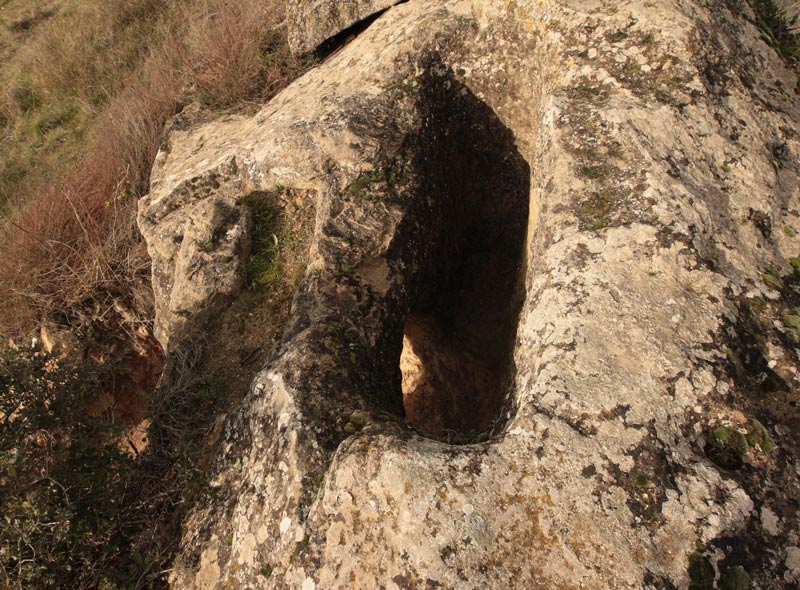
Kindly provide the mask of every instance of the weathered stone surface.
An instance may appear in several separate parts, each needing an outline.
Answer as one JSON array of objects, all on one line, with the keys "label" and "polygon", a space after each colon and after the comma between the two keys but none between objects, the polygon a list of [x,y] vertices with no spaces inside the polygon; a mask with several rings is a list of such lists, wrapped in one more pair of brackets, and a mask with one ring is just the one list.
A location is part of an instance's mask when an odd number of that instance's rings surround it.
[{"label": "weathered stone surface", "polygon": [[289,30],[289,41],[292,51],[302,54],[312,51],[324,41],[335,36],[367,18],[403,0],[287,0],[287,11]]},{"label": "weathered stone surface", "polygon": [[[748,20],[748,7],[720,2],[412,0],[387,12],[347,47],[284,91],[258,113],[173,131],[141,215],[154,221],[149,235],[161,314],[169,306],[170,282],[178,250],[156,220],[180,219],[188,180],[222,175],[231,194],[288,187],[316,194],[317,221],[311,259],[282,349],[256,379],[243,407],[229,421],[209,500],[190,516],[171,581],[174,588],[687,588],[691,556],[699,551],[717,578],[740,565],[758,588],[778,587],[798,580],[798,352],[783,317],[800,304],[798,281],[787,261],[800,253],[796,77]],[[519,275],[485,279],[521,292],[522,302],[511,343],[510,386],[493,428],[461,446],[425,437],[404,425],[399,363],[406,315],[415,309],[446,315],[459,290],[453,279],[475,240],[491,249],[514,217],[492,215],[521,190],[530,197],[516,220],[528,228]],[[709,433],[722,424],[750,437],[740,470],[723,470],[705,455]],[[763,432],[750,431],[756,417],[777,446],[768,454]],[[205,198],[191,190],[191,204]]]},{"label": "weathered stone surface", "polygon": [[[168,200],[159,199],[154,192],[140,201],[139,227],[146,240],[150,257],[160,263],[154,267],[152,280],[156,304],[155,335],[165,350],[175,349],[186,337],[196,332],[199,326],[239,291],[243,277],[242,264],[249,252],[250,219],[248,210],[239,204],[238,198],[246,194],[246,184],[240,174],[235,159],[231,158],[197,176],[182,181]],[[158,175],[158,161],[153,173]],[[159,181],[153,181],[154,190]]]}]

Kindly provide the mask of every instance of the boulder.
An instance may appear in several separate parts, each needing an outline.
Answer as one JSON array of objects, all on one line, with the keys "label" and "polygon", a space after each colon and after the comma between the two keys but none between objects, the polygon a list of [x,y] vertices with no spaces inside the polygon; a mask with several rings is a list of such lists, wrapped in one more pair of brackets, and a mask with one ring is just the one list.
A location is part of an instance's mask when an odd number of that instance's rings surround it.
[{"label": "boulder", "polygon": [[[211,218],[253,191],[304,190],[315,202],[316,220],[310,259],[281,348],[256,377],[245,401],[226,426],[209,494],[189,515],[171,578],[172,589],[275,588],[329,589],[418,588],[686,588],[698,575],[740,569],[758,587],[797,578],[798,416],[796,400],[800,360],[781,318],[798,305],[798,281],[787,262],[799,249],[796,73],[758,32],[746,3],[665,1],[411,0],[386,12],[349,44],[287,88],[259,111],[173,130],[139,217],[153,258],[160,327],[168,333],[176,311],[214,313],[195,296],[176,293],[211,226],[200,226],[187,248],[172,237]],[[713,462],[718,427],[742,432],[735,470]],[[241,257],[211,255],[222,276],[236,276]],[[775,447],[747,443],[756,417]]]},{"label": "boulder", "polygon": [[343,33],[355,25],[404,0],[287,0],[287,12],[289,32],[289,42],[291,50],[298,54],[310,53],[325,41]]}]

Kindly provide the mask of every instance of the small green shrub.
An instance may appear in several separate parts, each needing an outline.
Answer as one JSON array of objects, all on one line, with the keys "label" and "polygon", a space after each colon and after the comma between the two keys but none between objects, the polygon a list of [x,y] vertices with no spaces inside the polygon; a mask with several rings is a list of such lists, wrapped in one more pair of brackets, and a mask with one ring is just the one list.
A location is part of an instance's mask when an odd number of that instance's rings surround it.
[{"label": "small green shrub", "polygon": [[92,588],[99,582],[94,575],[102,563],[118,559],[128,548],[119,545],[120,533],[128,525],[121,517],[132,458],[120,450],[112,423],[103,417],[90,415],[89,407],[103,389],[101,372],[84,360],[69,357],[59,358],[30,349],[5,348],[0,355],[0,511],[0,586],[11,589]]},{"label": "small green shrub", "polygon": [[790,341],[795,344],[800,344],[800,309],[795,309],[793,314],[786,314],[781,318],[784,325],[786,334]]},{"label": "small green shrub", "polygon": [[637,472],[634,476],[634,482],[637,488],[644,490],[648,489],[650,486],[650,479],[644,473]]},{"label": "small green shrub", "polygon": [[367,198],[369,195],[369,191],[372,185],[387,182],[387,173],[385,169],[379,168],[362,174],[353,181],[349,186],[347,190],[348,194],[357,197]]},{"label": "small green shrub", "polygon": [[764,453],[769,453],[775,450],[775,444],[769,432],[761,422],[753,418],[749,420],[746,426],[746,438],[747,442],[750,447],[759,447]]},{"label": "small green shrub", "polygon": [[720,590],[751,590],[752,584],[750,577],[741,566],[735,566],[726,569],[720,580],[719,586]]},{"label": "small green shrub", "polygon": [[783,281],[778,271],[771,267],[768,267],[764,273],[761,276],[762,281],[769,287],[775,290],[780,291],[783,289],[784,285]]},{"label": "small green shrub", "polygon": [[738,431],[736,428],[728,426],[720,426],[713,429],[709,434],[705,450],[708,457],[716,464],[725,469],[733,470],[741,468],[743,464],[743,458],[747,454],[749,447],[745,435]]},{"label": "small green shrub", "polygon": [[242,200],[250,209],[252,217],[252,232],[250,256],[246,264],[246,283],[247,288],[258,287],[264,288],[277,286],[283,278],[283,272],[279,255],[282,212],[277,202],[277,195],[283,191],[279,190],[275,193],[255,193]]},{"label": "small green shrub", "polygon": [[709,560],[699,553],[693,553],[689,558],[689,572],[690,581],[689,590],[712,590],[715,576],[714,569]]},{"label": "small green shrub", "polygon": [[750,418],[744,427],[744,433],[732,426],[718,426],[709,432],[705,449],[707,456],[715,463],[725,469],[733,470],[741,468],[744,463],[744,458],[752,448],[758,447],[762,453],[770,453],[775,450],[776,446],[766,427],[758,420]]},{"label": "small green shrub", "polygon": [[800,277],[800,257],[793,257],[789,259],[789,261],[792,267],[794,276],[796,277]]}]

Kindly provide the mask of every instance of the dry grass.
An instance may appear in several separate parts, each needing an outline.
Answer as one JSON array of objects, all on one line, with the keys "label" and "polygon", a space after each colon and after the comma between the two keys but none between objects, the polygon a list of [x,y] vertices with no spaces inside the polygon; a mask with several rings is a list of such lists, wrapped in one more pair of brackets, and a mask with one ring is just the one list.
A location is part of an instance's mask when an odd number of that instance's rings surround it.
[{"label": "dry grass", "polygon": [[227,107],[247,100],[264,99],[285,85],[300,69],[286,49],[281,3],[276,0],[242,0],[233,3],[220,0],[136,0],[121,2],[65,0],[54,8],[60,12],[36,25],[35,35],[29,30],[5,70],[6,90],[0,97],[0,142],[6,153],[0,160],[0,197],[7,209],[0,233],[0,332],[11,337],[27,333],[45,320],[71,326],[104,311],[114,301],[122,301],[141,318],[149,316],[147,259],[134,224],[135,200],[147,191],[150,168],[159,146],[164,122],[188,100],[198,99],[213,107]]},{"label": "dry grass", "polygon": [[[785,13],[787,17],[790,21],[793,19],[800,17],[800,0],[782,0],[779,5]],[[799,26],[795,20],[795,23],[792,27],[793,31],[797,33]]]},{"label": "dry grass", "polygon": [[94,107],[101,105],[121,87],[125,87],[128,73],[135,70],[149,50],[147,43],[157,39],[159,26],[164,26],[174,11],[167,0],[135,0],[104,2],[94,0],[74,3],[63,7],[63,18],[52,18],[41,25],[42,30],[32,42],[25,45],[21,57],[31,84],[43,93],[45,100],[52,100],[64,96],[74,96]]},{"label": "dry grass", "polygon": [[184,69],[191,74],[191,81],[198,96],[207,103],[216,106],[226,106],[249,97],[264,98],[285,85],[296,70],[296,65],[290,57],[278,26],[283,17],[282,13],[276,9],[275,2],[251,2],[228,3],[208,2],[202,7],[202,18],[197,19],[187,35],[187,55],[190,61]]}]

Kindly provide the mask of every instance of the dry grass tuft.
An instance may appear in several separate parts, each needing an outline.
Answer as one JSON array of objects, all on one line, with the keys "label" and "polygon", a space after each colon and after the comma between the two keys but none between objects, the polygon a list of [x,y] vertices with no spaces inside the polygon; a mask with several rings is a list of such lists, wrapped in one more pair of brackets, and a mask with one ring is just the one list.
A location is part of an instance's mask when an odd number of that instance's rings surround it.
[{"label": "dry grass tuft", "polygon": [[264,89],[264,83],[275,84],[274,70],[282,70],[281,65],[283,50],[277,30],[282,14],[266,3],[250,2],[236,3],[230,6],[218,1],[210,1],[203,6],[202,15],[190,28],[187,38],[187,56],[190,61],[185,65],[199,97],[210,105],[225,106],[253,95],[258,96]]},{"label": "dry grass tuft", "polygon": [[134,224],[136,200],[145,193],[166,120],[188,100],[200,100],[212,107],[227,107],[249,100],[263,100],[284,86],[301,70],[286,48],[282,5],[276,0],[243,0],[233,3],[220,0],[136,0],[121,2],[64,0],[60,13],[43,21],[30,41],[22,45],[4,74],[13,81],[0,96],[0,141],[9,147],[0,159],[0,206],[7,207],[0,233],[0,334],[20,337],[47,320],[68,327],[83,323],[121,299],[142,319],[149,318],[148,262]]}]

